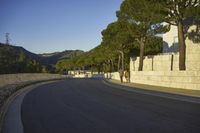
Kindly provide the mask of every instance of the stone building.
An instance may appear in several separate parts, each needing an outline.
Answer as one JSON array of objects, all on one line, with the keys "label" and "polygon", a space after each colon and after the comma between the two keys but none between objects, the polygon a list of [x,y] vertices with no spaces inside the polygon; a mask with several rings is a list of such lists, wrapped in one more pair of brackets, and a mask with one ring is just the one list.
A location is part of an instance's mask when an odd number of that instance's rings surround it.
[{"label": "stone building", "polygon": [[163,53],[179,52],[177,51],[179,51],[178,42],[178,35],[177,26],[171,26],[170,31],[164,34],[163,35]]}]

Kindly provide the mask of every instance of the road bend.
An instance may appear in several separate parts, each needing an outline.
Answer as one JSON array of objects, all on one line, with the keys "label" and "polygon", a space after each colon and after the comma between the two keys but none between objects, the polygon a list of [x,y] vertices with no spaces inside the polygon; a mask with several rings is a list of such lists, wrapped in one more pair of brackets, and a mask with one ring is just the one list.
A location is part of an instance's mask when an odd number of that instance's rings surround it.
[{"label": "road bend", "polygon": [[38,87],[31,91],[24,97],[21,109],[21,117],[24,129],[24,133],[200,133],[200,104],[172,99],[164,97],[132,92],[107,85],[102,80],[92,79],[67,79],[65,80],[45,85]]}]

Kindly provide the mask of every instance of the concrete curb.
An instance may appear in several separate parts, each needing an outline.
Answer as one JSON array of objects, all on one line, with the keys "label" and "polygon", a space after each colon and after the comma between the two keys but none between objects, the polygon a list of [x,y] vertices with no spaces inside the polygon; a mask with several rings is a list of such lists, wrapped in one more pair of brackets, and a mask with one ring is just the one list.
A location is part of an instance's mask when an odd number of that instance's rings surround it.
[{"label": "concrete curb", "polygon": [[50,79],[52,80],[47,80],[37,81],[29,83],[19,86],[16,87],[20,89],[16,89],[18,90],[9,96],[9,97],[4,103],[1,110],[0,111],[0,133],[2,133],[4,121],[6,114],[9,108],[9,107],[16,98],[23,93],[28,92],[35,88],[36,87],[46,84],[58,81],[59,80],[63,80],[61,79]]},{"label": "concrete curb", "polygon": [[113,87],[127,91],[128,91],[141,94],[155,96],[165,98],[177,100],[185,102],[188,102],[200,104],[200,99],[199,97],[195,97],[183,95],[170,93],[166,92],[164,92],[153,90],[147,90],[135,87],[128,86],[121,84],[114,83],[108,80],[109,79],[105,79],[104,78],[103,83],[109,86]]}]

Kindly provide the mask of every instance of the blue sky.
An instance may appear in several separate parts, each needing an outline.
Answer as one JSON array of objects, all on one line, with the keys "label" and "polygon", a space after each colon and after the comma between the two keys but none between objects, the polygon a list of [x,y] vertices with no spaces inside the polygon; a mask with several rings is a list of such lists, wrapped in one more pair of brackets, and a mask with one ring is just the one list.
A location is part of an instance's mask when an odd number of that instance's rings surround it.
[{"label": "blue sky", "polygon": [[101,40],[101,31],[106,28],[108,24],[116,20],[115,12],[119,10],[122,0],[0,0],[0,42],[5,42],[5,34],[6,32],[10,33],[11,43],[22,46],[31,52],[40,53],[52,52],[59,51],[75,49],[81,49],[87,51],[91,49],[100,44]]}]

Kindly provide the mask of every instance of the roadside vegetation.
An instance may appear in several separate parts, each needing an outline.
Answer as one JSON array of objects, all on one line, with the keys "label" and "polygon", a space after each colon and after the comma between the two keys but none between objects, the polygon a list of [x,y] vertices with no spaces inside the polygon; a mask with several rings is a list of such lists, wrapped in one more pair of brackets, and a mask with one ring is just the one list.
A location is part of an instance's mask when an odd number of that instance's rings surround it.
[{"label": "roadside vegetation", "polygon": [[[162,37],[158,36],[170,30],[170,25],[176,25],[178,28],[179,50],[180,55],[179,60],[179,70],[186,70],[185,63],[185,50],[186,48],[185,43],[185,39],[187,35],[187,31],[186,29],[200,18],[200,0],[186,0],[182,1],[166,0],[165,1],[159,0],[124,0],[121,5],[120,10],[116,12],[118,20],[108,25],[107,28],[102,31],[102,41],[100,45],[86,53],[85,54],[69,60],[62,60],[56,63],[56,68],[57,72],[64,73],[69,70],[79,70],[83,69],[101,72],[109,72],[118,71],[119,69],[128,70],[129,68],[129,58],[135,56],[140,56],[138,71],[142,71],[143,67],[143,61],[144,55],[154,55],[160,53],[162,50]],[[188,20],[189,17],[192,21],[192,22],[184,26],[184,21]],[[168,23],[164,26],[163,22]]]},{"label": "roadside vegetation", "polygon": [[75,57],[84,53],[84,51],[78,50],[66,50],[62,52],[49,53],[43,54],[38,54],[32,53],[28,51],[22,47],[18,46],[14,46],[10,44],[8,44],[0,43],[0,74],[6,74],[25,73],[55,73],[55,65],[58,60],[65,59],[70,59]]},{"label": "roadside vegetation", "polygon": [[52,72],[65,73],[69,70],[82,70],[80,69],[102,72],[110,72],[122,70],[128,70],[129,68],[130,57],[134,57],[139,56],[139,65],[138,70],[143,71],[143,60],[145,55],[155,55],[162,52],[162,40],[161,35],[170,30],[171,25],[175,25],[178,29],[179,51],[179,70],[186,70],[185,60],[186,58],[186,49],[185,40],[187,36],[194,41],[199,40],[199,36],[192,39],[187,30],[192,24],[199,24],[200,16],[200,0],[128,0],[124,0],[121,5],[119,11],[116,11],[117,21],[111,23],[101,32],[102,36],[102,41],[98,46],[88,52],[78,51],[74,51],[77,54],[73,54],[73,51],[64,51],[64,52],[52,54],[52,56],[46,55],[37,55],[36,58],[31,58],[21,51],[17,51],[12,47],[8,45],[1,45],[0,50],[0,74],[19,73],[47,73]]},{"label": "roadside vegetation", "polygon": [[47,72],[45,66],[43,66],[37,61],[33,59],[28,58],[22,51],[18,51],[11,46],[9,45],[1,45],[0,50],[0,74],[4,74],[19,73],[34,73]]}]

